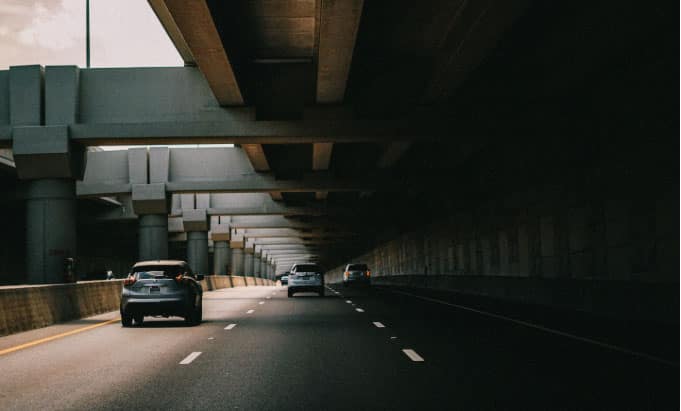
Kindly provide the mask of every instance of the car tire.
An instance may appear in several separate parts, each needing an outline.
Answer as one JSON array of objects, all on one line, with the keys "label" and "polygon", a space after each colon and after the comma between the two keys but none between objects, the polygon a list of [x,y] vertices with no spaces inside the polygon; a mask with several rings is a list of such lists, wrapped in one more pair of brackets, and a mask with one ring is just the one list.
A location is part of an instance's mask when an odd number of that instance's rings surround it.
[{"label": "car tire", "polygon": [[185,316],[185,323],[189,326],[194,326],[199,325],[202,321],[202,303],[198,303],[200,304],[196,307],[192,308]]},{"label": "car tire", "polygon": [[140,314],[138,314],[133,316],[134,323],[139,326],[140,326],[143,324],[144,320],[144,315]]},{"label": "car tire", "polygon": [[133,322],[133,318],[132,314],[125,313],[121,313],[121,322],[123,327],[128,327],[132,326]]},{"label": "car tire", "polygon": [[325,288],[321,287],[320,288],[318,291],[319,297],[324,297],[324,289]]},{"label": "car tire", "polygon": [[289,288],[288,293],[288,298],[292,298],[293,297],[293,293]]},{"label": "car tire", "polygon": [[343,283],[343,287],[346,288],[348,287],[348,282],[344,281]]}]

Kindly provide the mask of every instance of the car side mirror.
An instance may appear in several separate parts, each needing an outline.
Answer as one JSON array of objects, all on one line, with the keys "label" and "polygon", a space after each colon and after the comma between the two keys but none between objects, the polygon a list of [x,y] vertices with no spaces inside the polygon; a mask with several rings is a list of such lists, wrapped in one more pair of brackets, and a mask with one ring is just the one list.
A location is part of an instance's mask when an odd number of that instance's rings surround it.
[{"label": "car side mirror", "polygon": [[205,277],[203,274],[197,274],[196,277],[197,281],[203,281]]}]

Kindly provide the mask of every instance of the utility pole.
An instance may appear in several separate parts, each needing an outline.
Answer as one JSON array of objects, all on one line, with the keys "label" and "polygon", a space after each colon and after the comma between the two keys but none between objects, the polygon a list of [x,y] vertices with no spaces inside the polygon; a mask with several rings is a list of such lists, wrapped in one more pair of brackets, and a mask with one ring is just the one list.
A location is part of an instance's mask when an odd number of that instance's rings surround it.
[{"label": "utility pole", "polygon": [[86,0],[86,67],[90,69],[90,0]]}]

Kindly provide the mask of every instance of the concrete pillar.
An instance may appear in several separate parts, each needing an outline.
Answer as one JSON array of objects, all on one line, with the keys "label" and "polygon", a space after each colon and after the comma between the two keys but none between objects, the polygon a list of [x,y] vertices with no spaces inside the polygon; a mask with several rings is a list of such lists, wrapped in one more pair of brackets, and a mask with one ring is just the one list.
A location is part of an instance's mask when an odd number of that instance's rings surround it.
[{"label": "concrete pillar", "polygon": [[138,234],[139,260],[159,260],[168,258],[168,216],[164,214],[148,214],[139,216],[138,227]]},{"label": "concrete pillar", "polygon": [[209,274],[208,243],[208,235],[207,231],[189,231],[187,234],[187,257],[189,266],[198,274]]},{"label": "concrete pillar", "polygon": [[253,271],[254,261],[254,255],[249,253],[244,253],[244,275],[248,276],[252,276],[254,275]]},{"label": "concrete pillar", "polygon": [[232,268],[231,273],[232,275],[243,276],[244,274],[244,254],[242,248],[231,248],[231,260]]},{"label": "concrete pillar", "polygon": [[254,255],[253,266],[253,272],[255,277],[263,277],[261,270],[261,263],[260,265],[261,260],[259,257]]},{"label": "concrete pillar", "polygon": [[70,179],[40,179],[29,181],[27,185],[26,200],[26,238],[27,258],[26,262],[27,282],[33,284],[63,282],[64,259],[69,257],[76,258],[76,206],[75,181]]},{"label": "concrete pillar", "polygon": [[227,268],[229,264],[230,250],[228,245],[228,241],[214,241],[214,263],[213,274],[218,275],[227,275]]}]

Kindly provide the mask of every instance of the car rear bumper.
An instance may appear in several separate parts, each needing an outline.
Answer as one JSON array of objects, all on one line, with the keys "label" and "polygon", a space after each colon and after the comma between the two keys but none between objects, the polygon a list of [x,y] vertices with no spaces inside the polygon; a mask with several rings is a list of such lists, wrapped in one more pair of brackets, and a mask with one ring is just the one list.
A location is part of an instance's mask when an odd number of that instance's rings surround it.
[{"label": "car rear bumper", "polygon": [[291,286],[291,284],[288,288],[289,292],[293,293],[294,292],[318,292],[321,290],[323,290],[324,286],[322,285],[305,285]]},{"label": "car rear bumper", "polygon": [[120,308],[121,313],[150,315],[169,315],[184,316],[192,307],[192,302],[189,298],[179,297],[171,298],[158,298],[154,299],[148,298],[126,298],[122,299]]}]

